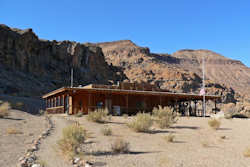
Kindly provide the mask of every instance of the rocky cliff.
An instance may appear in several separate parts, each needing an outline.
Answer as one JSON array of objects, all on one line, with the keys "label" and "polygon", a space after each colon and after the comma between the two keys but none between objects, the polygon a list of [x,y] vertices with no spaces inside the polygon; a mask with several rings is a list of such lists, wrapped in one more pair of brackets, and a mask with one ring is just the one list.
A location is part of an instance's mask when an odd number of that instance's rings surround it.
[{"label": "rocky cliff", "polygon": [[107,62],[115,66],[123,68],[126,75],[130,81],[135,82],[135,81],[139,82],[143,81],[157,84],[163,88],[168,89],[174,92],[188,92],[199,93],[202,82],[202,72],[201,68],[202,64],[202,57],[205,56],[206,64],[206,85],[208,94],[214,94],[223,95],[223,103],[235,103],[245,95],[244,92],[249,92],[250,86],[249,82],[250,76],[249,68],[243,65],[241,62],[229,59],[211,51],[205,50],[181,50],[171,55],[169,54],[159,54],[151,53],[148,47],[140,47],[128,40],[124,40],[120,41],[100,43],[96,44],[102,48]]},{"label": "rocky cliff", "polygon": [[70,86],[70,71],[72,67],[74,70],[74,84],[76,85],[80,84],[84,85],[92,82],[97,83],[109,84],[112,81],[122,80],[126,78],[122,71],[119,68],[108,65],[106,62],[101,48],[91,44],[81,44],[76,42],[64,41],[58,42],[39,39],[32,30],[33,29],[22,30],[10,28],[4,25],[0,25],[0,93],[27,96],[39,96],[46,92],[62,86]]}]

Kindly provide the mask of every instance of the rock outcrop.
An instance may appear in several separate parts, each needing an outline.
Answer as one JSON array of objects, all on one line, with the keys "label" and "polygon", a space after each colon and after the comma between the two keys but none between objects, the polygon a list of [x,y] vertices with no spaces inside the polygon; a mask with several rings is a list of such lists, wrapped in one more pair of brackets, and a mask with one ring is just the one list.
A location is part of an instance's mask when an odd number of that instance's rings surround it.
[{"label": "rock outcrop", "polygon": [[64,41],[59,42],[55,41],[42,40],[38,38],[32,29],[22,30],[10,28],[4,25],[0,25],[0,93],[19,95],[25,96],[36,95],[40,96],[42,94],[58,87],[70,85],[70,72],[72,67],[74,70],[74,84],[76,85],[80,84],[83,85],[94,82],[95,83],[101,83],[108,84],[112,81],[124,80],[125,76],[121,70],[116,67],[110,66],[105,61],[101,48],[91,44],[81,44],[76,42]]},{"label": "rock outcrop", "polygon": [[[184,92],[199,93],[202,84],[201,65],[201,61],[198,54],[193,55],[185,57],[179,56],[178,52],[172,55],[168,54],[156,54],[150,52],[149,48],[145,47],[140,47],[136,45],[131,41],[127,40],[120,41],[100,43],[96,44],[102,48],[107,62],[112,65],[123,68],[126,75],[131,82],[148,82],[154,84],[158,84],[162,88],[167,89],[173,92]],[[218,83],[211,78],[209,76],[206,81],[206,85],[208,94],[213,94],[222,95],[223,97],[222,101],[225,103],[236,103],[238,96],[232,88],[230,84],[224,84],[227,82],[220,82]],[[243,65],[239,62],[236,62],[218,55],[213,54],[212,56],[208,58],[210,64],[216,63],[221,65],[221,62],[224,63],[224,59],[228,60],[227,64]],[[185,52],[194,52],[196,51],[190,50],[185,50]],[[206,51],[206,52],[214,53],[210,51]],[[198,51],[202,53],[204,51]]]}]

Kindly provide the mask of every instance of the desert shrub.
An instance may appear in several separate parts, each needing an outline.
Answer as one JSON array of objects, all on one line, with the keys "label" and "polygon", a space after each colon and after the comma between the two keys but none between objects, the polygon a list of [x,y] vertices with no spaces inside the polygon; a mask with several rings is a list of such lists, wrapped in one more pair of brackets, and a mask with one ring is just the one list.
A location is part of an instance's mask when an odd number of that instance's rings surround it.
[{"label": "desert shrub", "polygon": [[0,107],[0,118],[3,118],[8,116],[9,114],[9,112],[10,108],[11,108],[9,103],[7,102],[5,102],[1,104]]},{"label": "desert shrub", "polygon": [[104,126],[101,130],[102,134],[106,136],[111,136],[112,134],[112,129],[110,127],[106,126]]},{"label": "desert shrub", "polygon": [[250,147],[246,149],[243,153],[244,156],[250,158]]},{"label": "desert shrub", "polygon": [[46,167],[47,166],[47,162],[43,160],[37,160],[35,163],[40,165],[42,167]]},{"label": "desert shrub", "polygon": [[78,117],[82,117],[83,116],[83,112],[79,112],[74,116]]},{"label": "desert shrub", "polygon": [[46,110],[40,109],[39,112],[40,115],[46,115],[44,116],[48,115],[48,112]]},{"label": "desert shrub", "polygon": [[89,112],[87,118],[90,122],[91,121],[99,123],[103,123],[107,120],[108,116],[108,111],[105,109],[97,109],[99,110],[95,110],[94,112]]},{"label": "desert shrub", "polygon": [[209,120],[208,121],[208,125],[212,128],[216,130],[220,127],[221,123],[220,120],[216,119],[211,119]]},{"label": "desert shrub", "polygon": [[209,147],[209,142],[206,140],[202,141],[201,142],[202,146],[205,147]]},{"label": "desert shrub", "polygon": [[156,122],[159,126],[159,127],[163,129],[163,128],[167,128],[171,126],[172,125],[177,122],[177,115],[172,108],[168,107],[163,107],[159,106],[158,108],[154,108],[152,112]]},{"label": "desert shrub", "polygon": [[129,151],[129,143],[125,141],[122,139],[116,139],[111,145],[111,149],[113,153],[128,153]]},{"label": "desert shrub", "polygon": [[164,136],[165,141],[170,142],[174,142],[175,136],[176,135],[170,134],[166,135],[168,136]]},{"label": "desert shrub", "polygon": [[87,136],[86,132],[83,127],[75,124],[73,124],[63,129],[63,135],[62,137],[57,143],[62,154],[66,157],[71,158],[78,153],[77,150],[82,143],[83,143]]},{"label": "desert shrub", "polygon": [[226,119],[230,119],[233,118],[234,115],[239,113],[239,110],[238,112],[237,108],[234,103],[228,103],[230,104],[225,104],[223,108],[224,112],[224,116]]},{"label": "desert shrub", "polygon": [[224,135],[219,137],[221,138],[219,139],[226,139],[226,136]]},{"label": "desert shrub", "polygon": [[122,115],[124,119],[127,119],[128,118],[128,114],[124,114]]},{"label": "desert shrub", "polygon": [[148,132],[150,128],[153,124],[153,119],[152,119],[150,114],[142,113],[138,113],[133,120],[133,121],[128,124],[128,128],[129,127],[135,131],[138,132]]},{"label": "desert shrub", "polygon": [[18,109],[22,109],[24,107],[24,103],[20,102],[17,102],[15,105],[16,108]]},{"label": "desert shrub", "polygon": [[14,127],[11,127],[7,129],[6,132],[8,134],[22,134],[24,133],[18,130]]}]

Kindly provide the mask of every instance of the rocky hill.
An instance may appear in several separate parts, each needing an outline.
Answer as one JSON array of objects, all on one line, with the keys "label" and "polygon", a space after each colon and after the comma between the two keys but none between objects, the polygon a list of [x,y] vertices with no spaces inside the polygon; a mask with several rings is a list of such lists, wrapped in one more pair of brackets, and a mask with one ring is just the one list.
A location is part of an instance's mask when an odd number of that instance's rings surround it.
[{"label": "rocky hill", "polygon": [[198,93],[201,87],[202,81],[201,76],[202,78],[202,56],[205,56],[206,66],[206,86],[209,94],[218,94],[224,96],[223,102],[228,103],[233,102],[234,104],[237,100],[241,100],[245,95],[245,93],[250,92],[250,76],[250,69],[243,65],[241,62],[229,59],[211,51],[205,50],[184,50],[178,51],[171,55],[169,54],[159,54],[151,53],[148,47],[140,47],[128,40],[121,40],[112,42],[98,43],[97,45],[101,47],[104,53],[107,62],[111,65],[123,68],[126,75],[131,82],[148,82],[157,84],[163,88],[168,89],[174,92],[191,92]]},{"label": "rocky hill", "polygon": [[81,44],[76,42],[64,41],[58,42],[39,39],[32,29],[23,30],[11,28],[4,25],[0,25],[0,93],[24,96],[39,96],[48,91],[63,86],[70,85],[70,72],[72,67],[74,70],[74,84],[102,83],[107,84],[111,81],[123,80],[125,76],[122,71],[115,67],[109,66],[106,62],[101,48],[91,44]]}]

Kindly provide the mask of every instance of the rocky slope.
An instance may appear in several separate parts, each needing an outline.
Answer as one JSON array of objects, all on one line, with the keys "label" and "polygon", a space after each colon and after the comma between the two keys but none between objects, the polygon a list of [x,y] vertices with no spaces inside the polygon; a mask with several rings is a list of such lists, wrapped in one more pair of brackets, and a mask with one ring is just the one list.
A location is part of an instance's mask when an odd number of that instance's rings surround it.
[{"label": "rocky slope", "polygon": [[91,44],[81,44],[76,42],[64,41],[59,42],[55,41],[42,40],[38,38],[32,29],[22,30],[10,28],[4,25],[0,25],[0,93],[25,96],[39,96],[42,94],[58,87],[70,85],[70,71],[72,67],[74,70],[74,83],[83,85],[94,82],[97,83],[103,83],[107,84],[111,81],[122,80],[126,77],[123,72],[116,67],[110,66],[105,61],[101,48]]},{"label": "rocky slope", "polygon": [[250,68],[246,67],[244,64],[239,61],[230,59],[223,56],[217,53],[207,50],[182,50],[176,52],[172,54],[172,56],[180,60],[178,64],[178,66],[190,71],[194,72],[200,75],[201,77],[202,65],[202,57],[205,57],[206,77],[215,82],[220,84],[224,84],[245,95],[249,94],[250,90]]},{"label": "rocky slope", "polygon": [[[148,82],[158,84],[162,88],[164,88],[174,92],[188,92],[199,93],[201,86],[202,82],[201,75],[201,61],[198,56],[199,54],[191,55],[193,56],[187,57],[179,56],[178,52],[172,55],[168,54],[155,54],[150,52],[149,48],[144,47],[140,47],[136,45],[132,42],[128,40],[123,40],[120,41],[100,43],[96,44],[101,47],[104,53],[107,62],[112,65],[123,68],[126,75],[130,81],[135,82]],[[223,102],[228,103],[233,102],[235,103],[240,97],[234,90],[233,85],[227,84],[227,82],[222,79],[220,80],[225,82],[218,82],[213,78],[209,76],[206,81],[206,85],[208,94],[216,94],[224,96]],[[226,69],[223,64],[225,57],[214,55],[206,59],[210,59],[210,65],[213,65],[212,57],[213,57],[218,66],[222,66]],[[196,52],[203,52],[202,50]],[[233,59],[230,61],[234,63]],[[193,66],[199,66],[196,68]],[[207,68],[211,68],[208,65]],[[209,51],[203,51],[206,52],[211,52]]]}]

